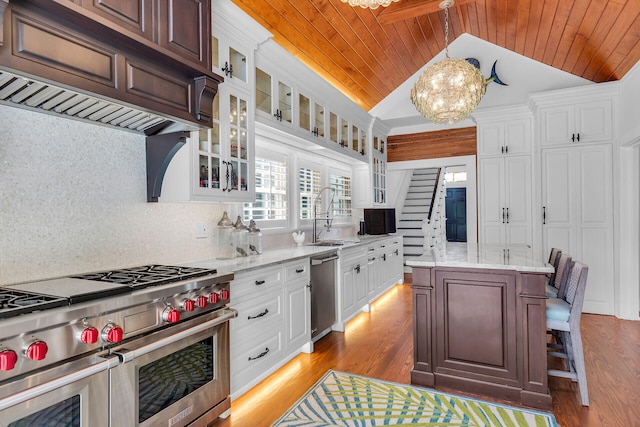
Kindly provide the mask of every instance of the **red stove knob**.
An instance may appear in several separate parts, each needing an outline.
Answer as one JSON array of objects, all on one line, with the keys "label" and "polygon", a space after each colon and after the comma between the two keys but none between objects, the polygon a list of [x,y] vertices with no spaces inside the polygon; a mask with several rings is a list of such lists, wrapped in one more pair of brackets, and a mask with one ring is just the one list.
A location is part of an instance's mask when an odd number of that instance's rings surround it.
[{"label": "red stove knob", "polygon": [[175,323],[179,322],[180,318],[180,311],[171,307],[167,307],[163,312],[162,315],[162,319],[166,322],[171,323]]},{"label": "red stove knob", "polygon": [[107,342],[112,343],[118,343],[122,341],[123,337],[123,329],[119,326],[113,323],[109,323],[103,328],[102,333],[102,339]]},{"label": "red stove knob", "polygon": [[195,303],[194,301],[190,299],[187,299],[182,302],[182,309],[187,312],[191,312],[194,311],[195,307]]},{"label": "red stove knob", "polygon": [[217,304],[220,300],[220,296],[218,293],[214,292],[212,293],[211,293],[209,297],[209,301],[213,304]]},{"label": "red stove knob", "polygon": [[223,300],[229,300],[230,296],[230,293],[228,289],[222,289],[220,293]]},{"label": "red stove knob", "polygon": [[0,352],[0,371],[8,371],[14,369],[15,365],[17,361],[17,353],[12,350],[4,350]]},{"label": "red stove knob", "polygon": [[45,359],[48,348],[47,344],[42,341],[36,341],[29,345],[26,351],[26,357],[31,360],[38,361]]},{"label": "red stove knob", "polygon": [[208,300],[206,296],[200,295],[202,296],[198,296],[197,301],[197,306],[200,308],[204,308],[207,306]]},{"label": "red stove knob", "polygon": [[80,341],[86,344],[93,344],[97,342],[98,341],[99,331],[94,327],[88,326],[81,331],[80,337]]}]

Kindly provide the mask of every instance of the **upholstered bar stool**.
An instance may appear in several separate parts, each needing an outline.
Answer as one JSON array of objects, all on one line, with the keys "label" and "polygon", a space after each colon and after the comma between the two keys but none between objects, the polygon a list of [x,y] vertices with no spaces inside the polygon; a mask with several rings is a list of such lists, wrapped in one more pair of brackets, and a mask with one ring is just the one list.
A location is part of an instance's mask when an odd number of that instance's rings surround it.
[{"label": "upholstered bar stool", "polygon": [[556,265],[554,265],[555,272],[553,276],[553,281],[546,285],[546,296],[549,298],[563,297],[561,291],[563,291],[568,277],[570,264],[571,264],[572,257],[568,254],[560,253],[558,257]]},{"label": "upholstered bar stool", "polygon": [[560,337],[560,345],[553,346],[561,351],[549,351],[548,355],[562,358],[566,360],[567,371],[552,369],[548,370],[548,375],[572,379],[578,382],[582,406],[589,406],[588,392],[583,349],[580,328],[580,321],[588,273],[588,266],[579,262],[573,262],[563,298],[548,298],[546,306],[546,327]]},{"label": "upholstered bar stool", "polygon": [[555,268],[553,273],[549,273],[547,274],[546,283],[547,285],[553,282],[555,275],[555,270],[559,261],[559,257],[562,252],[560,249],[556,248],[552,248],[550,252],[548,263]]}]

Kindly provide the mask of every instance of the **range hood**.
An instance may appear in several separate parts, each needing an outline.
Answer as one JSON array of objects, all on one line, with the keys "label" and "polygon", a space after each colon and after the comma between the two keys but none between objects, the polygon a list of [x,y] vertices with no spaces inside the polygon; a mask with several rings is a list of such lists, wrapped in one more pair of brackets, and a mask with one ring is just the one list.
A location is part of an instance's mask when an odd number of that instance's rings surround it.
[{"label": "range hood", "polygon": [[[14,74],[0,70],[0,103],[47,113],[57,114],[80,120],[88,121],[137,132],[143,132],[161,128],[165,129],[175,124],[172,119],[156,114],[125,106],[112,101],[103,100],[96,97],[18,76]],[[185,123],[186,127],[195,129],[195,126]]]},{"label": "range hood", "polygon": [[[212,101],[223,78],[211,72],[211,18],[210,1],[186,2],[136,2],[150,10],[131,8],[128,2],[84,2],[77,4],[68,0],[0,0],[0,103],[85,121],[149,135],[208,128],[212,126]],[[139,31],[127,25],[139,18]],[[181,12],[190,7],[184,15],[193,22],[184,22]]]}]

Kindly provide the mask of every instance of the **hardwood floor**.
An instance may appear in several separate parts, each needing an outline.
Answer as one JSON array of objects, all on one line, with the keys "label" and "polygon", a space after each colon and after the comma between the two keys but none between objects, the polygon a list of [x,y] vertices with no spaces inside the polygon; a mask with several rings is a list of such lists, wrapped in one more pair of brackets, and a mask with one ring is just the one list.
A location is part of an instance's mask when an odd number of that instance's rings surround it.
[{"label": "hardwood floor", "polygon": [[[398,285],[374,303],[369,313],[361,313],[347,324],[344,334],[333,332],[316,343],[314,353],[299,355],[261,383],[232,403],[232,416],[214,423],[214,427],[268,427],[303,395],[328,369],[332,369],[396,382],[409,384],[413,358],[411,303],[412,293],[409,285]],[[568,379],[548,378],[553,400],[553,413],[561,427],[613,426],[640,426],[640,322],[618,320],[612,316],[582,315],[582,327],[590,402],[590,407],[581,407],[577,385]]]}]

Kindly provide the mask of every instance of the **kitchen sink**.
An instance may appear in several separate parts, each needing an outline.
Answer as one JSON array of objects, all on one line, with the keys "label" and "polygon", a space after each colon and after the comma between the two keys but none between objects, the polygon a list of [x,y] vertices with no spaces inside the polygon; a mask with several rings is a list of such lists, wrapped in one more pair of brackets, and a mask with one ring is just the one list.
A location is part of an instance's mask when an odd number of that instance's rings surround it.
[{"label": "kitchen sink", "polygon": [[346,242],[342,240],[326,240],[324,241],[319,241],[314,243],[310,243],[311,246],[341,246],[345,245]]}]

